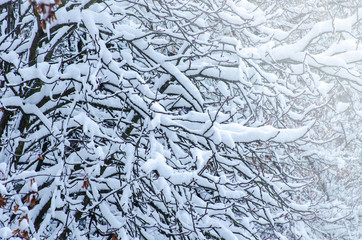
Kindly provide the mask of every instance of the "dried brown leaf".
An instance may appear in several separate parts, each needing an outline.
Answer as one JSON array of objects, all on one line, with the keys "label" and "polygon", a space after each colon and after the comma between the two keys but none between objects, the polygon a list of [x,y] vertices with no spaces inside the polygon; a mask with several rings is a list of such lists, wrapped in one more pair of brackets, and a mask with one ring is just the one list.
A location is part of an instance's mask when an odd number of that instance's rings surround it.
[{"label": "dried brown leaf", "polygon": [[2,194],[0,194],[0,208],[4,206],[8,203],[7,199],[2,196]]}]

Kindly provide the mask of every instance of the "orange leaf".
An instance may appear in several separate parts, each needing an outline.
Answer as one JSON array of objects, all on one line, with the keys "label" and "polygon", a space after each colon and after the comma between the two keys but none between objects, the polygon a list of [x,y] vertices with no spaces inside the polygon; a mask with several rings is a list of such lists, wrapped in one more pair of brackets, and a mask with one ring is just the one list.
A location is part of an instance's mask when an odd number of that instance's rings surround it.
[{"label": "orange leaf", "polygon": [[7,202],[7,198],[6,200],[0,193],[0,208],[6,205],[8,201]]},{"label": "orange leaf", "polygon": [[29,203],[30,201],[30,197],[31,193],[28,193],[25,198],[24,201],[24,203]]},{"label": "orange leaf", "polygon": [[17,206],[14,206],[14,212],[17,212],[19,209],[19,205],[15,205]]},{"label": "orange leaf", "polygon": [[86,176],[85,175],[82,187],[83,188],[87,190],[90,184],[89,182],[89,178]]},{"label": "orange leaf", "polygon": [[40,154],[39,153],[38,157],[40,160],[44,160],[43,156]]},{"label": "orange leaf", "polygon": [[18,235],[19,237],[27,239],[30,239],[30,237],[27,231],[23,230],[25,231],[23,231],[20,233],[19,231]]},{"label": "orange leaf", "polygon": [[46,24],[44,20],[42,20],[40,24],[41,27],[44,31],[46,28]]},{"label": "orange leaf", "polygon": [[22,220],[26,219],[29,224],[29,219],[27,213],[26,215],[20,218],[19,217],[19,221],[18,225],[20,226]]},{"label": "orange leaf", "polygon": [[32,207],[36,205],[36,201],[38,200],[39,194],[37,193],[33,194],[32,197],[30,207]]},{"label": "orange leaf", "polygon": [[113,234],[112,238],[110,239],[113,240],[118,240],[118,238],[117,234]]},{"label": "orange leaf", "polygon": [[14,230],[12,233],[13,235],[17,235],[18,237],[26,239],[30,239],[30,237],[27,231],[24,231],[26,230],[20,232],[20,230],[18,229]]},{"label": "orange leaf", "polygon": [[40,13],[42,12],[42,9],[40,5],[39,4],[36,8],[37,12]]},{"label": "orange leaf", "polygon": [[51,15],[50,15],[51,17],[50,21],[54,21],[58,19],[57,18],[54,12],[53,11]]}]

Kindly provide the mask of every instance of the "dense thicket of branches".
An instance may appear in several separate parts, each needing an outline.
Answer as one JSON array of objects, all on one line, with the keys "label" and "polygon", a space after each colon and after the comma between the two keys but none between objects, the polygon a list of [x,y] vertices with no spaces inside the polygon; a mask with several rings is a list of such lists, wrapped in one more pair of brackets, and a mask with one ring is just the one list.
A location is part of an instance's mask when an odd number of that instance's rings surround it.
[{"label": "dense thicket of branches", "polygon": [[189,1],[178,0],[108,1],[20,1],[1,0],[0,5],[0,49],[1,89],[0,138],[0,237],[14,237],[44,239],[317,239],[359,239],[360,195],[361,144],[361,72],[362,50],[359,43],[362,9],[350,2],[325,5],[294,4],[282,11],[277,3],[211,0]]}]

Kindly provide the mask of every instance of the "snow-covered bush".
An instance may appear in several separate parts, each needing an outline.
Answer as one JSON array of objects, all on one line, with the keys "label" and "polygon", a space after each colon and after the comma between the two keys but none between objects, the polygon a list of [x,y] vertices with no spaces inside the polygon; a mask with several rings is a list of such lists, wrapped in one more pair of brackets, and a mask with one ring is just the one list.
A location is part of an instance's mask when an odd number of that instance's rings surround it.
[{"label": "snow-covered bush", "polygon": [[[321,195],[313,183],[327,183],[317,179],[329,165],[321,160],[318,144],[332,118],[323,112],[325,106],[335,106],[341,114],[352,107],[343,103],[333,102],[330,93],[338,90],[326,76],[351,83],[342,86],[355,87],[352,113],[360,114],[360,69],[357,64],[362,59],[357,41],[352,45],[339,39],[332,39],[328,34],[345,33],[346,23],[356,30],[362,11],[348,13],[344,19],[320,20],[316,27],[296,21],[285,24],[272,20],[284,13],[261,8],[246,1],[123,0],[97,1],[18,1],[2,0],[0,4],[0,65],[1,69],[0,130],[0,238],[14,237],[42,239],[316,239],[309,223],[319,217],[314,206]],[[360,152],[360,136],[356,133],[353,144]],[[318,49],[317,40],[323,41],[324,50]],[[342,115],[340,121],[350,121]],[[355,114],[349,116],[358,123]]]}]

